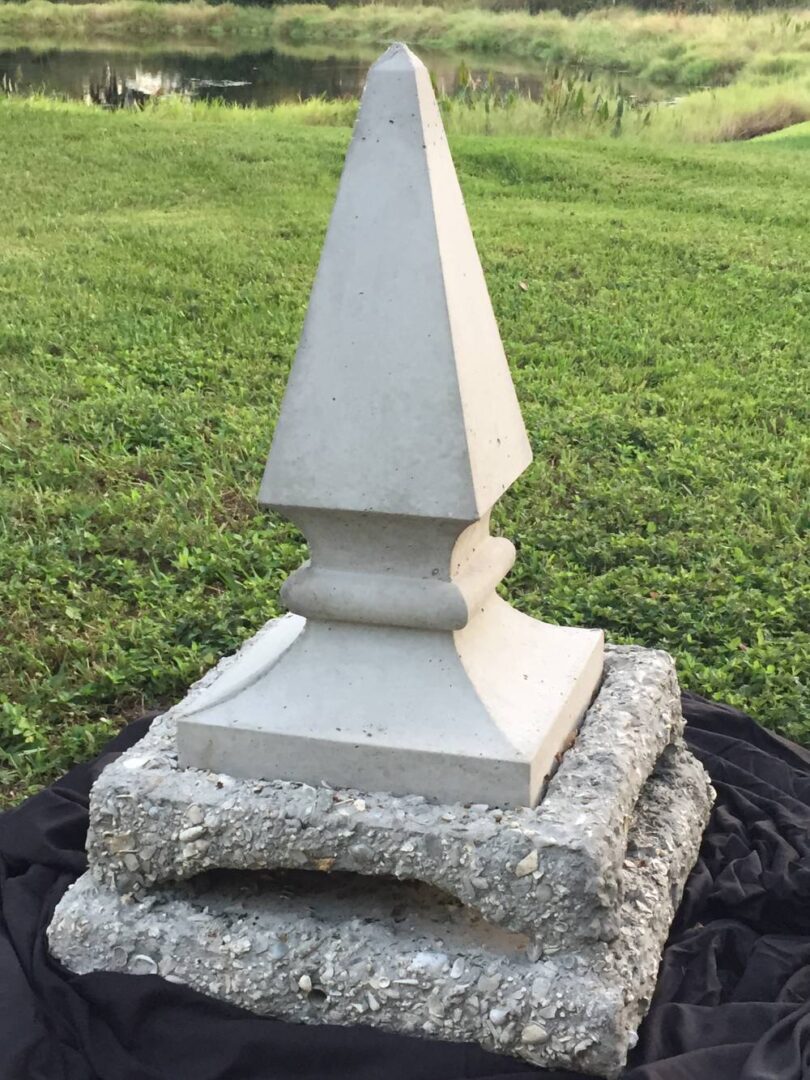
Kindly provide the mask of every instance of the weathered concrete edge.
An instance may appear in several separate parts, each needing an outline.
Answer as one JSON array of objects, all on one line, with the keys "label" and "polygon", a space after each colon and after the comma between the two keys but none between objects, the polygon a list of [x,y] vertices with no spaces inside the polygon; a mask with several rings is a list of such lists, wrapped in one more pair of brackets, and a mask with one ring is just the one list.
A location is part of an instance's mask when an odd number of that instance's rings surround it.
[{"label": "weathered concrete edge", "polygon": [[[652,995],[661,952],[687,877],[696,859],[713,796],[703,769],[679,740],[666,750],[637,803],[622,873],[624,900],[619,913],[620,932],[616,941],[563,949],[544,959],[533,959],[531,948],[517,958],[483,945],[429,964],[424,957],[442,956],[442,944],[358,919],[358,926],[329,925],[302,914],[283,923],[256,910],[258,921],[240,911],[218,916],[182,897],[186,886],[166,886],[151,893],[145,903],[134,903],[86,875],[62,897],[49,932],[52,951],[72,970],[80,973],[109,968],[136,973],[157,972],[247,1009],[299,1021],[370,1025],[388,1030],[456,1041],[468,1041],[551,1068],[569,1068],[609,1077],[618,1077]],[[307,995],[312,984],[323,988],[326,998],[317,1004]],[[286,944],[279,955],[278,944],[282,933]]]},{"label": "weathered concrete edge", "polygon": [[615,938],[622,866],[633,805],[662,750],[681,730],[683,723],[673,661],[665,652],[628,647],[609,648],[604,682],[584,721],[577,742],[567,751],[542,803],[534,810],[434,804],[416,796],[401,797],[289,783],[248,780],[177,767],[172,711],[155,721],[148,735],[105,770],[92,790],[88,852],[91,868],[99,882],[136,896],[155,883],[187,878],[211,868],[323,867],[421,880],[453,894],[500,926],[540,936],[546,949],[564,941]]}]

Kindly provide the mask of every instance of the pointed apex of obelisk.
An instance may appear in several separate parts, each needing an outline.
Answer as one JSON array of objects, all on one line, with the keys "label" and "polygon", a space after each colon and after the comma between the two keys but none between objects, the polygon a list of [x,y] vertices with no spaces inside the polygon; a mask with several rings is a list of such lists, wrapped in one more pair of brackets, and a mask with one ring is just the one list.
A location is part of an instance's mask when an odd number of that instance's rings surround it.
[{"label": "pointed apex of obelisk", "polygon": [[290,510],[296,508],[408,516],[471,522],[484,515],[529,463],[531,453],[429,75],[423,63],[403,44],[395,43],[378,59],[369,73],[309,305],[298,353],[291,373],[260,494],[262,503]]},{"label": "pointed apex of obelisk", "polygon": [[394,70],[414,70],[425,70],[425,65],[409,48],[404,42],[394,42],[389,47],[375,62],[369,70],[369,78],[376,72],[384,68],[389,71]]}]

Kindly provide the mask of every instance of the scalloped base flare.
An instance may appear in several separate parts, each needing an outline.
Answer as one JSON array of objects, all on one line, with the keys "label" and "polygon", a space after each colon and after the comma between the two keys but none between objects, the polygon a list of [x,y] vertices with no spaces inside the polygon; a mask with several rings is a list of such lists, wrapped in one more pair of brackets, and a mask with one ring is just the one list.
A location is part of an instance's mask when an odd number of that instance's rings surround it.
[{"label": "scalloped base flare", "polygon": [[455,632],[308,620],[293,614],[270,622],[233,657],[220,664],[204,687],[189,694],[175,711],[180,765],[242,777],[276,779],[424,796],[440,802],[480,802],[498,806],[533,806],[539,801],[560,749],[576,730],[599,685],[603,663],[602,631],[552,626],[523,615],[494,594],[468,626]]}]

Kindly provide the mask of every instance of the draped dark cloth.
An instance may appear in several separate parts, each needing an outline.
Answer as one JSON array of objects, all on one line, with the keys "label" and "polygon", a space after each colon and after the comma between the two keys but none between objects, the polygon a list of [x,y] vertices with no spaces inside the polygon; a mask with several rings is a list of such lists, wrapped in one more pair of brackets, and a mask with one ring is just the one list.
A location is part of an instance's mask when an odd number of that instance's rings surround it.
[{"label": "draped dark cloth", "polygon": [[[57,900],[85,867],[88,790],[103,765],[146,733],[149,717],[125,729],[95,762],[77,766],[58,782],[0,818],[0,1080],[459,1080],[463,1078],[498,1080],[535,1075],[540,1080],[579,1080],[574,1073],[550,1072],[473,1047],[389,1035],[366,1028],[312,1027],[259,1018],[157,977],[108,973],[74,976],[47,955],[46,930]],[[810,1077],[810,753],[769,733],[741,713],[692,695],[683,695],[689,744],[710,772],[719,798],[663,957],[656,993],[624,1080],[799,1080]]]}]

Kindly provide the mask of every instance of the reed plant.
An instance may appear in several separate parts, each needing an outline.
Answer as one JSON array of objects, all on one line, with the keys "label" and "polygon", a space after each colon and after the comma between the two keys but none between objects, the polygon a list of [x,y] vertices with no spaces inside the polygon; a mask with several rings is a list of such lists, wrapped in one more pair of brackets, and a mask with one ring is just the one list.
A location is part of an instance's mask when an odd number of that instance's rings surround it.
[{"label": "reed plant", "polygon": [[576,133],[581,136],[610,134],[615,137],[627,130],[639,130],[649,123],[653,112],[648,108],[639,107],[632,98],[620,92],[608,95],[585,76],[559,69],[551,72],[537,95],[530,96],[513,89],[501,90],[491,74],[483,78],[475,79],[465,64],[461,64],[456,74],[454,89],[448,93],[439,89],[438,98],[446,126],[452,133],[484,135],[555,135]]}]

